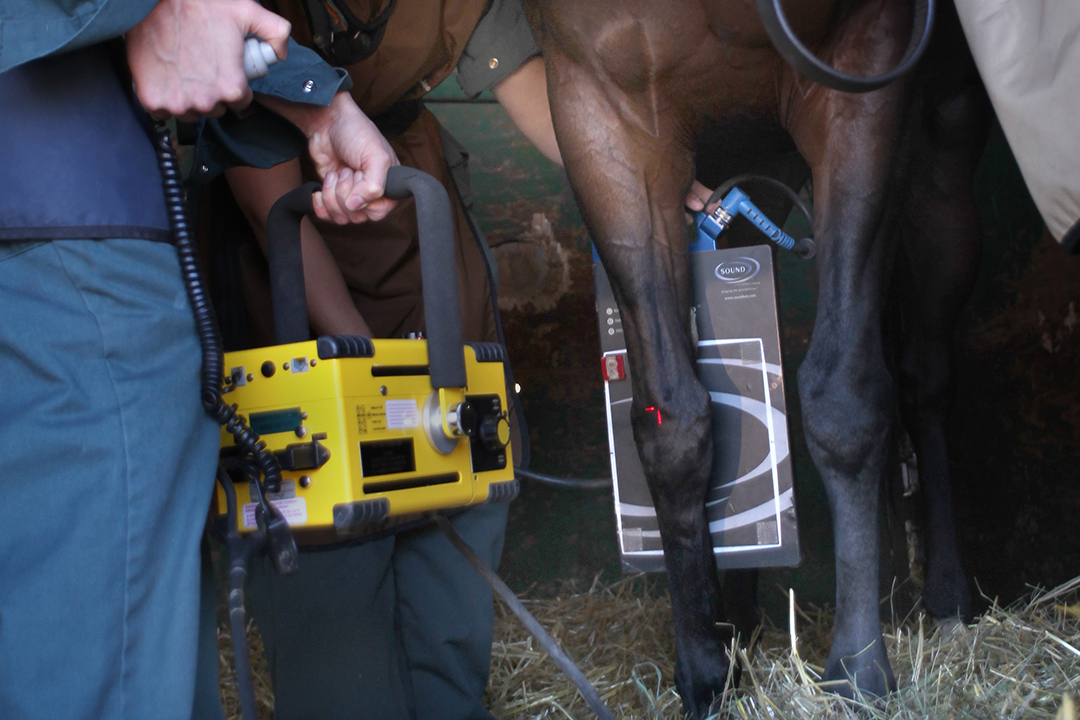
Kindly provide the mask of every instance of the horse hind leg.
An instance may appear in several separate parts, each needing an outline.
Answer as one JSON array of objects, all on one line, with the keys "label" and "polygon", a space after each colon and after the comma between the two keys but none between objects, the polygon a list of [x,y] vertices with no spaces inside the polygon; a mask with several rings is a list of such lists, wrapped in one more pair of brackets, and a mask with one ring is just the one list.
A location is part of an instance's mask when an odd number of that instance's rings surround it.
[{"label": "horse hind leg", "polygon": [[749,647],[761,622],[761,617],[758,599],[758,591],[759,569],[735,569],[725,571],[723,575],[722,591],[723,605],[726,612],[726,618],[730,623],[741,647]]},{"label": "horse hind leg", "polygon": [[971,190],[974,170],[986,138],[989,115],[987,101],[978,81],[974,80],[954,96],[932,104],[916,144],[915,159],[903,225],[904,260],[900,272],[903,341],[898,374],[902,418],[915,447],[928,543],[928,553],[922,601],[932,618],[971,618],[970,592],[960,560],[952,511],[951,484],[946,451],[945,420],[951,396],[951,348],[958,316],[971,291],[977,274],[981,245],[980,230]]}]

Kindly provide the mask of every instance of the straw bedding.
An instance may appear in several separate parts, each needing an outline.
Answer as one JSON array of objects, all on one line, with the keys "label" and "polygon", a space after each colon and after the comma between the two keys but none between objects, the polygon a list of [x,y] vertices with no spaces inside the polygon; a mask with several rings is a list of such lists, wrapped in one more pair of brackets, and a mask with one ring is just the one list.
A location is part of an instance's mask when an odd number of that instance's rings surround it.
[{"label": "straw bedding", "polygon": [[[1052,718],[1077,720],[1070,698],[1080,695],[1080,586],[1079,577],[1049,592],[1034,592],[1029,598],[1005,608],[996,605],[970,625],[939,626],[921,615],[895,620],[887,625],[885,637],[899,689],[883,700],[841,704],[819,682],[830,644],[831,613],[818,608],[801,608],[791,596],[789,616],[776,624],[767,621],[751,650],[739,649],[743,670],[740,688],[727,690],[718,718],[819,719],[823,718],[880,719]],[[651,720],[681,720],[681,702],[674,688],[674,641],[669,600],[647,577],[633,577],[608,586],[595,583],[586,591],[568,590],[554,599],[522,598],[523,602],[579,665],[617,717]],[[513,616],[498,606],[487,704],[498,718],[555,719],[594,717],[574,688]],[[228,718],[240,720],[229,634],[224,627],[220,633],[221,688]],[[260,639],[254,627],[249,633],[261,718],[272,719],[272,696]]]}]

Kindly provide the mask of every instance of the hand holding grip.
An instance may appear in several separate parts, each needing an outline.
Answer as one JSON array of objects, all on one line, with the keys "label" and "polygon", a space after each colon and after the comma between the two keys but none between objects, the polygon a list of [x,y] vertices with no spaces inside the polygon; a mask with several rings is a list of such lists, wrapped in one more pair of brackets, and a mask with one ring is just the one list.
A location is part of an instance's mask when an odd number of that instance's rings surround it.
[{"label": "hand holding grip", "polygon": [[[431,383],[433,388],[463,388],[468,383],[464,359],[463,334],[458,289],[456,249],[450,199],[443,185],[433,177],[419,170],[402,166],[392,166],[387,173],[385,196],[396,199],[415,197],[419,234],[420,260]],[[310,337],[303,276],[300,225],[304,215],[313,213],[312,194],[320,189],[319,183],[310,182],[297,188],[281,197],[272,207],[267,220],[267,248],[273,307],[275,342],[282,344],[307,341]]]}]

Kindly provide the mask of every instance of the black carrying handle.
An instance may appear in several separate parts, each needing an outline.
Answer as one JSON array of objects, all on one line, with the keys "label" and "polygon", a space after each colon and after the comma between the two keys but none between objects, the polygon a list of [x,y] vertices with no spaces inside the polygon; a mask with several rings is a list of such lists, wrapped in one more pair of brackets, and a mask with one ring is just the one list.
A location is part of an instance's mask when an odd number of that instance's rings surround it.
[{"label": "black carrying handle", "polygon": [[[387,175],[385,196],[395,199],[415,198],[418,223],[421,271],[431,384],[433,388],[463,388],[466,384],[463,335],[458,290],[455,236],[449,197],[442,183],[423,171],[402,166],[392,166]],[[267,251],[269,267],[276,343],[283,344],[307,341],[310,337],[304,282],[300,227],[303,216],[313,213],[312,194],[322,186],[311,181],[291,191],[277,200],[270,211],[267,223]]]}]

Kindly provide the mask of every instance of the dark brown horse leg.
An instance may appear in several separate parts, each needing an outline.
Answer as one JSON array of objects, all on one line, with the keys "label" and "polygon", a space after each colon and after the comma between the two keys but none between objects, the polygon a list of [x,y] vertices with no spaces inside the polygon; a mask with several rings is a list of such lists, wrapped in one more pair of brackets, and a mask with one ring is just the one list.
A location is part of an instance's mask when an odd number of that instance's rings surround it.
[{"label": "dark brown horse leg", "polygon": [[812,169],[820,285],[816,321],[808,353],[797,375],[808,448],[825,484],[834,526],[837,603],[832,651],[827,662],[826,680],[841,681],[832,688],[842,695],[852,695],[852,682],[865,692],[881,695],[896,687],[881,634],[878,606],[879,558],[878,503],[895,411],[895,399],[884,355],[882,317],[893,165],[901,126],[902,87],[895,85],[860,97],[817,89],[793,105],[790,130]]},{"label": "dark brown horse leg", "polygon": [[[813,338],[798,377],[806,435],[811,455],[824,481],[834,525],[836,576],[836,618],[832,650],[826,668],[827,680],[851,680],[862,689],[879,695],[896,687],[881,636],[878,608],[878,494],[886,457],[894,408],[890,378],[883,359],[880,319],[884,241],[879,237],[882,200],[878,197],[870,208],[838,208],[818,222],[817,236],[826,250],[819,254],[821,291]],[[838,231],[846,225],[850,236],[838,236]],[[837,687],[840,694],[850,694],[850,688]]]},{"label": "dark brown horse leg", "polygon": [[758,591],[759,569],[739,569],[737,570],[726,570],[723,575],[722,591],[723,605],[726,611],[726,619],[734,629],[740,646],[748,647],[756,630],[762,621],[758,601]]},{"label": "dark brown horse leg", "polygon": [[697,718],[704,718],[715,695],[722,690],[729,668],[726,646],[732,635],[716,626],[720,610],[717,576],[705,513],[705,499],[713,453],[709,396],[696,378],[690,334],[690,295],[683,198],[694,172],[689,149],[679,146],[671,118],[656,117],[658,124],[644,127],[626,117],[650,118],[650,109],[634,107],[638,99],[600,81],[555,51],[547,56],[554,119],[569,177],[618,302],[633,380],[632,427],[656,509],[670,582],[677,643],[676,681],[686,709]]},{"label": "dark brown horse leg", "polygon": [[977,274],[981,244],[980,230],[971,190],[972,176],[984,145],[989,116],[986,97],[976,80],[951,98],[929,100],[927,118],[919,132],[904,225],[904,258],[901,287],[904,342],[899,367],[902,416],[915,445],[926,520],[929,552],[923,591],[924,608],[935,618],[970,618],[970,593],[957,549],[944,426],[950,397],[951,349],[958,314],[970,293]]},{"label": "dark brown horse leg", "polygon": [[[823,212],[818,208],[815,235],[819,240],[820,293],[814,330],[808,353],[797,375],[806,435],[811,455],[825,483],[834,527],[836,575],[836,617],[832,650],[826,668],[826,680],[851,680],[864,691],[880,695],[896,687],[882,639],[878,609],[878,496],[886,459],[894,407],[891,381],[883,355],[880,315],[885,243],[882,233],[884,177],[867,178],[877,189],[860,203],[852,202],[856,190],[833,175]],[[815,172],[815,193],[824,190]],[[851,688],[835,687],[840,694],[850,695]]]}]

